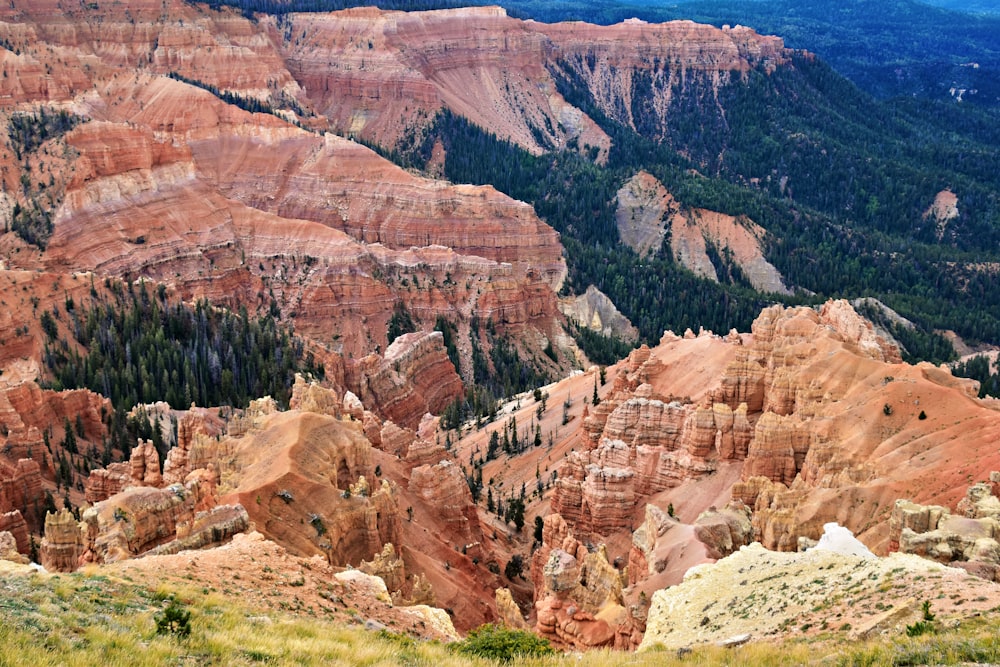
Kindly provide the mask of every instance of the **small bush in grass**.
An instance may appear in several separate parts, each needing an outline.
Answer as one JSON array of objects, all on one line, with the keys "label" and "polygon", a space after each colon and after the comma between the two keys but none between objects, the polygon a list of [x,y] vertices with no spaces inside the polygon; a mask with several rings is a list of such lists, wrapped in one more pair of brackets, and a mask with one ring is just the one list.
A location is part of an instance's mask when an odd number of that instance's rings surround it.
[{"label": "small bush in grass", "polygon": [[180,638],[187,638],[191,632],[190,619],[191,613],[174,599],[173,599],[162,614],[158,614],[155,619],[157,630],[157,634],[172,634]]},{"label": "small bush in grass", "polygon": [[491,624],[487,624],[471,631],[466,639],[452,645],[459,654],[507,662],[528,657],[551,655],[555,653],[547,640],[527,631],[508,629]]}]

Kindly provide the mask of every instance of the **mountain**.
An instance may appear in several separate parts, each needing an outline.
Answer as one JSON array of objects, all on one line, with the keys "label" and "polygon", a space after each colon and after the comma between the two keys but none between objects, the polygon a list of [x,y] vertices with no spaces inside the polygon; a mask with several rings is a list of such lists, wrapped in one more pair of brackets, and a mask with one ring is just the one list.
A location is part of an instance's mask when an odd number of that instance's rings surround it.
[{"label": "mountain", "polygon": [[910,0],[837,2],[830,0],[808,3],[785,0],[734,2],[726,0],[688,0],[681,2],[624,1],[544,3],[512,1],[503,5],[518,13],[545,21],[581,20],[605,24],[636,17],[652,22],[686,18],[720,26],[725,24],[750,26],[762,33],[780,35],[791,48],[812,50],[860,87],[879,98],[910,96],[939,100],[959,100],[994,109],[1000,104],[1000,91],[996,86],[1000,46],[996,3],[933,3]]},{"label": "mountain", "polygon": [[[661,610],[652,592],[680,583],[687,568],[723,559],[752,541],[788,552],[819,538],[824,522],[839,520],[880,555],[898,547],[956,559],[933,539],[974,547],[975,573],[995,578],[1000,550],[988,526],[998,424],[994,402],[977,398],[978,386],[935,364],[956,355],[949,341],[1000,343],[997,129],[988,111],[917,100],[878,102],[814,55],[746,27],[630,21],[609,25],[527,22],[496,6],[404,12],[364,7],[324,13],[153,0],[68,7],[56,0],[13,1],[0,9],[1,212],[0,260],[0,548],[15,561],[29,556],[74,582],[119,573],[200,578],[202,594],[231,576],[230,594],[259,609],[359,621],[392,637],[452,638],[490,620],[533,629],[562,648],[638,647]],[[290,653],[261,646],[239,660],[295,660]],[[133,608],[149,626],[165,593]],[[949,611],[948,623],[965,621],[978,602]]]},{"label": "mountain", "polygon": [[1000,6],[995,2],[991,0],[923,0],[924,4],[945,8],[954,11],[975,14],[1000,14]]}]

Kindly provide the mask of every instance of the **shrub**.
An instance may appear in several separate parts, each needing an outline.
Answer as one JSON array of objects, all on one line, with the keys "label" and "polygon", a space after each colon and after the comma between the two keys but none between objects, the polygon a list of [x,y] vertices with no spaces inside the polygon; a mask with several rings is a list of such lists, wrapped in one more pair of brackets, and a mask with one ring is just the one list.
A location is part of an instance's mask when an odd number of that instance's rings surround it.
[{"label": "shrub", "polygon": [[548,641],[528,631],[507,629],[491,624],[487,624],[471,631],[466,639],[452,645],[459,654],[472,657],[479,657],[509,663],[522,658],[550,655],[555,653]]},{"label": "shrub", "polygon": [[186,638],[191,634],[190,617],[190,611],[187,610],[174,599],[173,599],[163,613],[156,616],[155,620],[157,629],[157,634],[172,634],[180,638]]},{"label": "shrub", "polygon": [[930,604],[929,600],[925,600],[922,604],[921,608],[922,612],[922,619],[911,625],[906,625],[906,635],[909,637],[916,637],[925,634],[937,631],[934,625],[935,615],[930,610]]},{"label": "shrub", "polygon": [[512,581],[517,577],[522,576],[524,563],[523,558],[518,554],[514,554],[505,567],[504,573],[507,578]]}]

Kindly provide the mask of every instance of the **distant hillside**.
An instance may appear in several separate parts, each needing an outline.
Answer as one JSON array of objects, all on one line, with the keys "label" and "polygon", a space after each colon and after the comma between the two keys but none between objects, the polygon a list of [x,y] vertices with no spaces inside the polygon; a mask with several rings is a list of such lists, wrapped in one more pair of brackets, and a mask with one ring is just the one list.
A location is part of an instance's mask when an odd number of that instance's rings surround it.
[{"label": "distant hillside", "polygon": [[[839,72],[876,97],[885,98],[902,95],[939,99],[955,98],[963,91],[962,100],[990,107],[1000,107],[1000,16],[975,16],[958,12],[1000,11],[996,2],[963,2],[959,0],[934,0],[927,4],[911,0],[821,0],[805,3],[794,0],[769,0],[742,2],[735,0],[694,0],[666,3],[643,0],[545,3],[534,0],[507,0],[499,4],[542,21],[581,20],[604,24],[636,17],[652,22],[680,19],[689,19],[714,25],[735,24],[749,25],[762,33],[780,35],[788,46],[816,52]],[[979,68],[963,66],[975,62]]]},{"label": "distant hillside", "polygon": [[[288,41],[295,72],[335,129],[380,146],[404,166],[442,173],[455,183],[489,184],[531,205],[563,236],[572,292],[581,293],[592,283],[610,297],[649,341],[665,330],[746,328],[761,306],[780,297],[755,292],[725,243],[708,239],[699,271],[672,241],[642,259],[619,242],[616,194],[639,170],[653,175],[685,211],[704,210],[751,221],[766,232],[761,238],[764,255],[798,296],[779,298],[790,303],[813,302],[826,297],[875,296],[919,325],[904,343],[910,359],[946,360],[949,348],[929,331],[948,328],[973,341],[1000,342],[1000,301],[991,287],[1000,257],[1000,180],[995,172],[1000,142],[994,110],[954,101],[986,100],[993,54],[1000,54],[998,20],[975,18],[903,0],[880,4],[862,0],[834,6],[824,0],[805,7],[789,2],[691,2],[662,7],[610,2],[553,4],[510,0],[508,13],[550,21],[567,18],[610,24],[634,15],[654,21],[683,17],[724,25],[748,24],[829,58],[832,66],[805,53],[748,61],[743,75],[715,80],[649,53],[636,60],[605,49],[595,29],[532,28],[553,47],[544,55],[508,38],[504,66],[552,87],[585,117],[576,122],[512,78],[493,73],[498,45],[443,75],[445,61],[435,49],[409,42],[402,27],[388,34],[373,24],[360,30],[357,43],[386,44],[387,51],[363,52],[363,59],[386,58],[380,72],[406,71],[405,85],[421,79],[421,96],[434,101],[424,111],[383,83],[377,105],[354,93],[329,96],[323,90],[343,90],[350,76],[330,67],[354,52],[333,50],[323,59],[319,18],[287,17],[288,35],[310,35]],[[948,71],[985,79],[978,93],[944,91],[939,76],[946,61]],[[342,6],[341,0],[290,3],[226,0],[245,9]],[[863,88],[887,97],[914,90],[920,94],[882,104],[839,75],[850,68]],[[476,21],[495,21],[491,31],[511,29],[508,20],[483,14]],[[957,199],[948,216],[939,218],[934,202]],[[978,53],[979,68],[960,66],[969,53]],[[476,88],[486,73],[496,77],[491,87]],[[619,81],[622,70],[636,75]]]},{"label": "distant hillside", "polygon": [[955,11],[977,14],[989,14],[1000,15],[1000,4],[995,0],[921,0],[926,4],[949,9]]}]

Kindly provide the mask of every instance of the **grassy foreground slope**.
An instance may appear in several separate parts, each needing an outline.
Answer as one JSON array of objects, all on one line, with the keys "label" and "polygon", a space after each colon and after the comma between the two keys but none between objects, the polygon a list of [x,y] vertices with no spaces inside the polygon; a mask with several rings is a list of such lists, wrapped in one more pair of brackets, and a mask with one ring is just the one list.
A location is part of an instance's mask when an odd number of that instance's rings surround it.
[{"label": "grassy foreground slope", "polygon": [[[436,642],[424,642],[387,631],[373,632],[361,628],[361,620],[345,624],[312,615],[254,609],[203,584],[193,571],[188,585],[138,583],[94,570],[66,575],[29,573],[23,568],[0,563],[0,583],[6,593],[0,601],[0,665],[114,665],[215,664],[238,665],[270,664],[377,665],[491,665],[497,661],[461,656],[452,647]],[[517,664],[543,666],[576,665],[799,665],[804,664],[895,665],[979,663],[1000,661],[1000,640],[995,622],[978,621],[914,638],[903,637],[853,644],[834,634],[780,644],[758,643],[730,649],[716,647],[700,648],[684,655],[654,650],[639,654],[600,652],[516,660]],[[185,638],[169,631],[157,634],[157,621],[172,604],[189,614],[190,634]]]}]

